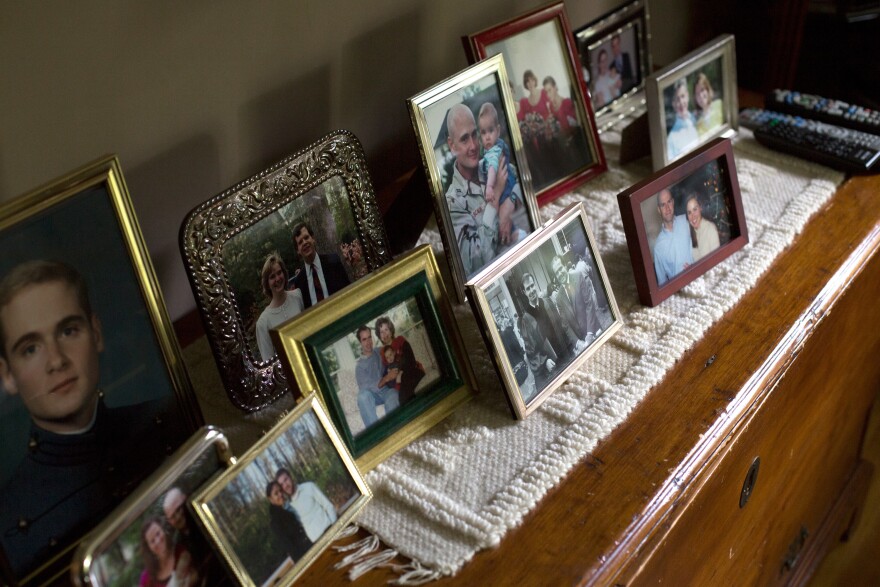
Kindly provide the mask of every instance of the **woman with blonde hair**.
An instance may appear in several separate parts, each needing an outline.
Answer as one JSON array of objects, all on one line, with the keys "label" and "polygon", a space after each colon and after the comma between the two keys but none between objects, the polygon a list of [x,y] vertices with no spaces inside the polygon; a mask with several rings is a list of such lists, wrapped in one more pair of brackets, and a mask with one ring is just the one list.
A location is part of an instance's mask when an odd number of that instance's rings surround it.
[{"label": "woman with blonde hair", "polygon": [[705,135],[714,131],[723,124],[722,100],[716,100],[714,96],[714,91],[708,77],[701,71],[698,75],[694,88],[694,97],[696,105],[696,126],[698,134],[701,138]]},{"label": "woman with blonde hair", "polygon": [[263,293],[271,300],[260,315],[256,323],[256,337],[259,351],[263,361],[268,361],[274,358],[276,353],[269,334],[269,330],[292,318],[300,313],[305,307],[300,289],[288,290],[289,275],[285,264],[278,251],[270,253],[266,258],[261,271],[261,284]]}]

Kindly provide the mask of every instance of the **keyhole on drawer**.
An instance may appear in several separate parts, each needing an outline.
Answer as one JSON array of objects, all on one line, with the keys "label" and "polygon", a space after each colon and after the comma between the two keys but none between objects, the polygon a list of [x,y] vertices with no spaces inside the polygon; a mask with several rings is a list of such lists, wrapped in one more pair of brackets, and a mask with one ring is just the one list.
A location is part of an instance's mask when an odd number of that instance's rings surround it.
[{"label": "keyhole on drawer", "polygon": [[754,490],[760,466],[760,458],[756,456],[746,475],[743,485],[740,498],[739,507],[743,508],[749,500]]}]

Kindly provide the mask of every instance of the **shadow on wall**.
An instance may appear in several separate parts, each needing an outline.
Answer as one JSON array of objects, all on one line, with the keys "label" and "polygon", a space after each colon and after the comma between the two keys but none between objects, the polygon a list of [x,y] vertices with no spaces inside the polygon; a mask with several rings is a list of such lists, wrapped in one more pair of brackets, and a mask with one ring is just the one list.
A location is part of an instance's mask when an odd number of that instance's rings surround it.
[{"label": "shadow on wall", "polygon": [[121,160],[124,174],[145,241],[149,246],[150,254],[170,317],[173,321],[194,308],[193,294],[184,270],[178,242],[179,224],[190,210],[211,197],[221,189],[222,175],[220,171],[219,151],[216,139],[208,134],[200,134],[183,142],[130,170],[125,168],[125,161]]},{"label": "shadow on wall", "polygon": [[297,151],[302,150],[336,128],[332,126],[331,119],[332,94],[330,66],[325,64],[303,75],[280,84],[270,91],[244,104],[240,113],[242,149],[247,158],[242,163],[243,176],[233,180],[229,187],[258,173]]},{"label": "shadow on wall", "polygon": [[375,28],[349,41],[343,46],[339,80],[339,121],[344,127],[351,121],[357,121],[359,128],[349,128],[363,141],[374,186],[384,186],[421,163],[405,100],[423,88],[415,87],[418,77],[420,38],[420,19],[417,11],[405,12]]}]

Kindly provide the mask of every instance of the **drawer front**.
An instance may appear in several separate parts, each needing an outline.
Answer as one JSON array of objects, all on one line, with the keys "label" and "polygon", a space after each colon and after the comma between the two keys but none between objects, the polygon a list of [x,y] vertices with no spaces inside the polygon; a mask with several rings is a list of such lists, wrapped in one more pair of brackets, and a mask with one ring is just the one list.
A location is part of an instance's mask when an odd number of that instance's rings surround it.
[{"label": "drawer front", "polygon": [[[876,255],[816,328],[777,386],[753,412],[751,420],[734,433],[701,478],[688,483],[700,489],[683,490],[681,500],[661,530],[662,538],[651,541],[658,546],[640,554],[626,572],[634,584],[709,585],[770,585],[788,581],[823,521],[843,491],[858,463],[860,444],[871,402],[880,388],[880,304],[876,304],[880,283],[880,262]],[[690,393],[713,393],[711,387]],[[757,458],[761,459],[756,473],[753,466]]]}]

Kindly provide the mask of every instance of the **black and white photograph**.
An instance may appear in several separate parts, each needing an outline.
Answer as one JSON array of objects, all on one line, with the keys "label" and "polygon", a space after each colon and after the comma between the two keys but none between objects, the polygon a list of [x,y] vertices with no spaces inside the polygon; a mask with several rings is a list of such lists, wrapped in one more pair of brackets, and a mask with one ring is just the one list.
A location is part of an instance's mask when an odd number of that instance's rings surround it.
[{"label": "black and white photograph", "polygon": [[545,236],[529,243],[528,250],[504,263],[504,267],[480,276],[468,286],[476,295],[473,305],[489,324],[491,332],[490,343],[502,357],[506,379],[516,386],[511,396],[515,412],[520,418],[529,413],[579,364],[620,326],[620,317],[580,205],[574,205],[562,213],[554,223],[541,231]]}]

